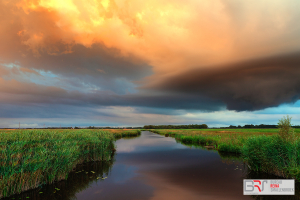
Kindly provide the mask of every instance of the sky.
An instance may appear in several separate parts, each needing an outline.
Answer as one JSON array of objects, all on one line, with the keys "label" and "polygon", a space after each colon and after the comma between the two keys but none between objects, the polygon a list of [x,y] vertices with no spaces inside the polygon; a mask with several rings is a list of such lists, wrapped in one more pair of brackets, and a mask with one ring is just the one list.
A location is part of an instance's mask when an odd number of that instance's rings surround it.
[{"label": "sky", "polygon": [[263,1],[225,0],[143,0],[0,0],[0,127],[12,127],[31,128],[47,126],[135,126],[167,124],[207,124],[211,127],[252,124],[277,124],[279,119],[287,115],[292,116],[292,123],[296,125],[300,124],[300,23],[299,0],[267,0]]}]

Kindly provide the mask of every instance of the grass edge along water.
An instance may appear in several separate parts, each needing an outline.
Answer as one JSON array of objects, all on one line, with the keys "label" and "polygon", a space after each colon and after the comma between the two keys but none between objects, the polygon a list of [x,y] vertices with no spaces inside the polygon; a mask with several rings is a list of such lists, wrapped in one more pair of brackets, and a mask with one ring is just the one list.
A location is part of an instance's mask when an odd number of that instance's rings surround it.
[{"label": "grass edge along water", "polygon": [[36,188],[44,184],[50,184],[56,181],[67,179],[69,172],[74,169],[76,165],[92,161],[107,161],[111,160],[111,156],[115,148],[114,142],[117,138],[135,136],[140,135],[140,130],[121,130],[117,131],[101,130],[16,130],[12,131],[0,131],[0,140],[0,198],[5,197],[31,189]]},{"label": "grass edge along water", "polygon": [[291,128],[291,118],[287,116],[279,120],[278,129],[258,130],[250,129],[252,130],[244,130],[243,132],[239,132],[239,130],[220,130],[213,132],[209,130],[150,130],[152,132],[167,136],[172,136],[179,142],[186,144],[190,144],[204,146],[212,146],[220,152],[233,153],[240,155],[244,162],[246,162],[250,170],[264,172],[286,178],[293,178],[300,182],[300,148],[299,129],[295,131],[295,129]]},{"label": "grass edge along water", "polygon": [[291,128],[291,117],[287,116],[279,120],[279,134],[269,137],[263,135],[249,138],[243,147],[242,151],[242,155],[244,160],[248,165],[251,170],[256,171],[261,171],[265,172],[286,178],[292,178],[299,182],[300,180],[300,142],[299,135],[295,133],[295,129]]},{"label": "grass edge along water", "polygon": [[238,132],[232,132],[232,130],[228,130],[229,134],[227,133],[220,133],[223,131],[218,131],[214,132],[207,130],[159,130],[155,129],[157,130],[151,130],[151,132],[167,136],[175,137],[176,141],[180,142],[184,144],[188,144],[213,147],[217,150],[223,152],[230,153],[241,154],[242,150],[242,147],[245,141],[252,135],[251,133],[241,134]]}]

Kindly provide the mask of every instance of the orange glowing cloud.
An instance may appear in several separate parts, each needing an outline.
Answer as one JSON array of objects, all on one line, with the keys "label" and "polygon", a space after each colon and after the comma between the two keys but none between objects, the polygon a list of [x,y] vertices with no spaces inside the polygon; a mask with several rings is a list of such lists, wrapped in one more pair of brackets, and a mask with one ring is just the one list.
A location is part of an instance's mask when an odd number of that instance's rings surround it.
[{"label": "orange glowing cloud", "polygon": [[[65,53],[70,52],[72,44],[82,44],[88,47],[97,42],[103,43],[108,47],[113,47],[119,49],[124,56],[131,54],[138,56],[146,60],[154,67],[154,71],[159,72],[165,72],[177,69],[184,65],[186,67],[194,64],[186,64],[206,55],[205,59],[201,58],[201,63],[207,63],[210,57],[217,54],[221,57],[226,57],[226,53],[219,53],[222,51],[227,52],[231,45],[229,21],[226,13],[222,11],[223,4],[219,2],[215,3],[205,0],[201,6],[196,2],[192,0],[183,2],[178,0],[174,1],[142,1],[132,0],[128,1],[122,0],[68,0],[64,1],[52,0],[23,0],[16,4],[18,8],[24,12],[22,15],[23,30],[19,30],[18,35],[22,38],[23,44],[27,45],[38,57],[40,51],[45,50],[50,53],[57,53],[61,50],[52,44],[58,41],[69,45],[70,48],[64,50]],[[213,16],[218,25],[212,24],[208,19],[209,15]],[[210,14],[209,7],[215,7],[215,12]]]},{"label": "orange glowing cloud", "polygon": [[[293,50],[299,46],[299,40],[287,39],[287,35],[295,32],[288,33],[287,28],[291,25],[295,10],[290,2],[282,6],[278,3],[271,2],[273,7],[267,12],[263,12],[265,3],[256,4],[231,2],[222,0],[215,1],[205,0],[189,0],[185,1],[179,0],[154,0],[148,1],[128,0],[21,0],[19,1],[11,1],[3,4],[12,6],[14,15],[18,15],[23,29],[16,31],[22,42],[38,57],[40,52],[45,51],[52,55],[64,53],[71,53],[73,44],[81,44],[88,47],[95,43],[102,43],[106,46],[119,49],[122,56],[134,55],[145,60],[153,67],[153,71],[157,74],[176,73],[191,68],[202,66],[206,66],[265,55],[271,55],[282,51]],[[60,43],[63,47],[56,44]]]}]

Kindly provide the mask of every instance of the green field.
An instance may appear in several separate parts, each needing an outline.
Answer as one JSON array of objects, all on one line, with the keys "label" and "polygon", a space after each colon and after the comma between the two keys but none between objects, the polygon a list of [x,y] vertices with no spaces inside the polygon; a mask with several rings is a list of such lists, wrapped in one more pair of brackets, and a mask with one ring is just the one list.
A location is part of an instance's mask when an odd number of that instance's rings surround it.
[{"label": "green field", "polygon": [[[175,137],[176,140],[186,144],[200,145],[207,146],[212,146],[216,149],[223,152],[234,153],[241,153],[243,146],[248,138],[256,136],[260,136],[264,135],[268,136],[277,135],[278,133],[278,129],[178,129],[153,129],[150,131],[163,135],[167,135]],[[300,129],[297,129],[297,132],[300,133]]]},{"label": "green field", "polygon": [[0,198],[38,187],[38,186],[51,183],[68,178],[68,174],[79,164],[94,161],[111,161],[113,153],[115,149],[114,141],[118,138],[124,137],[137,136],[141,133],[139,130],[77,130],[45,130],[0,130]]}]

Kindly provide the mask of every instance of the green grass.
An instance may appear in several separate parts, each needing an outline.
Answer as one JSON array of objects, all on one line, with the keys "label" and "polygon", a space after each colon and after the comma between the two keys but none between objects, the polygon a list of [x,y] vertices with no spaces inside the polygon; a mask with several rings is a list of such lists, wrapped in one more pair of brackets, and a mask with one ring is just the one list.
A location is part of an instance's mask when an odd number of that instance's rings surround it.
[{"label": "green grass", "polygon": [[234,153],[240,154],[242,152],[242,148],[245,143],[247,139],[253,136],[264,135],[274,135],[278,134],[278,129],[183,129],[179,130],[163,129],[156,129],[151,131],[162,135],[174,137],[176,140],[181,142],[184,144],[190,144],[206,146],[214,146],[217,150],[221,152]]},{"label": "green grass", "polygon": [[300,139],[299,134],[296,133],[295,129],[291,128],[291,117],[287,116],[279,120],[279,131],[277,135],[270,136],[268,137],[263,135],[261,136],[255,136],[248,139],[245,143],[242,150],[242,154],[244,159],[248,164],[249,168],[254,171],[261,171],[273,174],[279,176],[289,178],[293,178],[300,181]]},{"label": "green grass", "polygon": [[60,180],[67,179],[70,171],[75,168],[77,164],[93,161],[110,161],[112,154],[115,149],[114,141],[118,138],[126,136],[136,136],[140,134],[140,130],[120,130],[116,131],[110,130],[84,130],[80,129],[78,130],[4,130],[0,131],[0,198],[31,189],[35,188],[43,184],[49,184]]},{"label": "green grass", "polygon": [[151,130],[151,131],[162,135],[175,137],[176,141],[181,142],[184,144],[188,144],[206,146],[214,146],[221,154],[226,155],[223,153],[234,153],[238,155],[246,162],[251,170],[259,172],[264,172],[287,178],[294,178],[298,181],[300,181],[300,129],[295,129],[289,133],[284,134],[280,134],[279,129],[229,129],[183,130],[169,130],[165,129],[157,130]]},{"label": "green grass", "polygon": [[3,200],[22,199],[34,199],[51,200],[60,199],[67,200],[76,199],[76,194],[91,187],[92,186],[101,182],[105,181],[106,183],[107,179],[101,179],[107,176],[109,180],[109,173],[114,162],[114,159],[104,162],[100,161],[90,162],[83,164],[77,165],[73,171],[69,173],[67,180],[61,181],[56,182],[52,184],[46,185],[24,192],[20,194],[16,194],[3,199]]},{"label": "green grass", "polygon": [[265,136],[260,136],[249,138],[245,144],[242,151],[243,159],[247,162],[249,167],[254,171],[261,171],[287,178],[293,178],[299,181],[300,179],[300,140],[298,139],[293,142],[288,142],[283,140],[277,135],[269,137]]},{"label": "green grass", "polygon": [[116,139],[118,139],[124,137],[136,137],[140,135],[141,134],[141,130],[135,129],[105,129],[105,131],[108,131],[113,134]]}]

